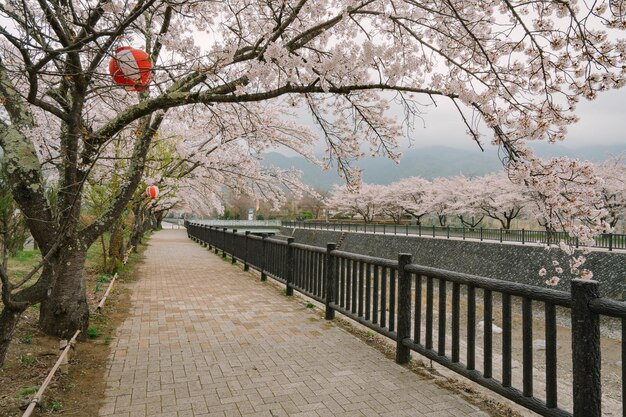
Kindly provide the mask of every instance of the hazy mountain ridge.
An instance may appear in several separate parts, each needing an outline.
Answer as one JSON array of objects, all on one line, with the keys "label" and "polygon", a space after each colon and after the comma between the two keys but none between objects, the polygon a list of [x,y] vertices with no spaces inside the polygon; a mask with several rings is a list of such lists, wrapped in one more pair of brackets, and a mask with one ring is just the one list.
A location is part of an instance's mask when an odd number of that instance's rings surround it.
[{"label": "hazy mountain ridge", "polygon": [[[477,149],[461,149],[442,146],[428,146],[430,147],[412,148],[404,151],[399,164],[382,157],[373,158],[368,157],[358,161],[354,164],[363,170],[363,178],[365,182],[386,185],[405,177],[418,176],[429,179],[440,177],[449,177],[461,174],[471,177],[484,175],[491,172],[499,171],[502,167],[496,147],[487,146],[484,153]],[[263,165],[272,166],[284,169],[294,168],[303,171],[302,181],[309,186],[327,189],[333,185],[342,183],[342,179],[338,175],[335,167],[325,171],[300,156],[291,157],[275,152],[270,152],[263,155],[264,159]],[[568,148],[560,144],[554,145],[542,143],[533,146],[538,155],[545,158],[560,156],[564,156],[597,162],[604,160],[611,156],[626,153],[626,145],[616,145],[588,146],[576,148]]]}]

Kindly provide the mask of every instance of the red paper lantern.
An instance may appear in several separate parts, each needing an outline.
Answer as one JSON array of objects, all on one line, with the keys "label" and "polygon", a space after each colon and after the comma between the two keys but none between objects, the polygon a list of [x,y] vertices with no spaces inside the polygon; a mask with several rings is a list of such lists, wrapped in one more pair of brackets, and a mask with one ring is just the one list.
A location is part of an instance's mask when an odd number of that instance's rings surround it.
[{"label": "red paper lantern", "polygon": [[109,63],[109,71],[113,78],[114,82],[125,87],[128,91],[141,91],[146,89],[152,80],[152,70],[153,66],[149,55],[144,51],[127,46],[117,48]]},{"label": "red paper lantern", "polygon": [[146,196],[147,196],[152,199],[156,198],[159,193],[159,191],[158,187],[154,185],[151,185],[147,187],[145,191]]}]

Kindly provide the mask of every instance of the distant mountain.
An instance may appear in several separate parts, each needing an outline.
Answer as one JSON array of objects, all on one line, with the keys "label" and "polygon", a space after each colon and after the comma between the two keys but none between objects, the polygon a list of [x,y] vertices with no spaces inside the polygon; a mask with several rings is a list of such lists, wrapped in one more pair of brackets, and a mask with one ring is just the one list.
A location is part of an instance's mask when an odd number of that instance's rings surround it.
[{"label": "distant mountain", "polygon": [[[496,147],[487,146],[484,153],[477,149],[461,149],[442,146],[430,146],[404,150],[399,165],[386,158],[364,158],[354,164],[363,170],[363,178],[365,182],[385,185],[410,176],[418,176],[428,179],[439,177],[449,177],[461,174],[468,176],[479,176],[500,170],[502,166]],[[300,156],[291,157],[275,152],[270,152],[263,155],[265,166],[274,166],[284,169],[294,168],[303,171],[303,180],[307,185],[317,188],[328,189],[334,184],[341,184],[342,181],[338,175],[335,168],[325,171]],[[617,155],[626,152],[626,145],[587,146],[578,148],[568,148],[564,146],[540,143],[532,146],[537,154],[545,158],[557,156],[565,156],[598,162],[607,158],[612,155]]]}]

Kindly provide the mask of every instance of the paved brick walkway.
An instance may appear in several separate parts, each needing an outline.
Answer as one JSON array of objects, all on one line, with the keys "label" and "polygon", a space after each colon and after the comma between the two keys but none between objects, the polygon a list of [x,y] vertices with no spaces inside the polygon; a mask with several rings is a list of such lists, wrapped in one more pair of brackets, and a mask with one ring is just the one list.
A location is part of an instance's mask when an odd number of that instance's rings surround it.
[{"label": "paved brick walkway", "polygon": [[132,286],[132,306],[130,315],[121,326],[113,343],[107,374],[107,392],[99,416],[132,417],[284,416],[303,417],[334,416],[486,416],[473,406],[401,367],[361,341],[308,310],[302,303],[282,296],[276,288],[233,266],[189,240],[184,230],[164,230],[154,235],[146,252],[146,261],[140,269],[141,279]]}]

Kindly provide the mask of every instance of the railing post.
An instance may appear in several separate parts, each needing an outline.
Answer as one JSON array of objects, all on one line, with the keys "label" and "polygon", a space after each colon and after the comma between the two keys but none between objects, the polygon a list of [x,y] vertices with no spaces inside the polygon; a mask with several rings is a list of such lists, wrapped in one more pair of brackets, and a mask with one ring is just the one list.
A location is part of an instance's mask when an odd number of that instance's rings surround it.
[{"label": "railing post", "polygon": [[293,296],[293,278],[295,267],[294,262],[295,264],[294,248],[291,246],[295,239],[292,237],[287,238],[287,267],[286,269],[287,273],[285,278],[286,286],[286,296]]},{"label": "railing post", "polygon": [[436,237],[436,233],[435,226],[434,224],[432,227],[432,233],[434,239]]},{"label": "railing post", "polygon": [[483,227],[480,227],[480,241],[483,241]]},{"label": "railing post", "polygon": [[466,238],[465,226],[462,226],[462,237],[464,241]]},{"label": "railing post", "polygon": [[335,310],[330,305],[330,303],[334,302],[334,284],[336,279],[335,274],[335,260],[331,253],[336,249],[336,243],[328,243],[326,250],[326,259],[324,272],[325,274],[325,279],[324,283],[325,287],[325,320],[333,320],[335,317]]},{"label": "railing post", "polygon": [[421,238],[422,233],[421,232],[421,224],[419,224],[418,227],[418,234]]},{"label": "railing post", "polygon": [[450,227],[448,224],[447,229],[447,237],[449,240],[450,236]]},{"label": "railing post", "polygon": [[231,264],[235,264],[236,263],[235,252],[235,244],[237,229],[233,229],[233,232],[231,242]]},{"label": "railing post", "polygon": [[267,279],[266,269],[267,261],[267,250],[266,239],[268,235],[266,234],[262,234],[262,255],[261,268],[261,281],[266,281]]},{"label": "railing post", "polygon": [[222,237],[222,258],[225,258],[226,256],[226,250],[225,252],[226,244],[226,234],[227,228],[223,228]]},{"label": "railing post", "polygon": [[503,230],[504,229],[500,228],[500,243],[504,242],[503,241]]},{"label": "railing post", "polygon": [[398,224],[394,223],[394,235],[398,234],[397,233],[397,225]]},{"label": "railing post", "polygon": [[410,348],[404,345],[403,341],[410,338],[411,324],[411,274],[404,269],[412,262],[412,254],[402,253],[398,255],[398,301],[397,324],[396,357],[395,362],[401,364],[410,362]]},{"label": "railing post", "polygon": [[244,271],[248,271],[249,270],[249,266],[248,261],[249,257],[248,246],[250,231],[245,231],[245,235],[244,252],[244,257],[243,261],[244,265]]},{"label": "railing post", "polygon": [[612,251],[613,247],[613,233],[609,233],[609,245],[608,250],[611,251]]},{"label": "railing post", "polygon": [[206,234],[207,240],[211,241],[211,246],[213,250],[214,250],[217,255],[217,251],[218,239],[216,234],[217,232],[217,228],[212,226],[211,226],[206,230]]},{"label": "railing post", "polygon": [[522,229],[522,244],[525,244],[525,229]]},{"label": "railing post", "polygon": [[573,279],[571,285],[572,306],[571,311],[572,337],[573,387],[573,417],[600,417],[602,413],[601,408],[601,383],[600,372],[601,362],[599,314],[593,312],[588,308],[590,300],[600,297],[598,281]]}]

